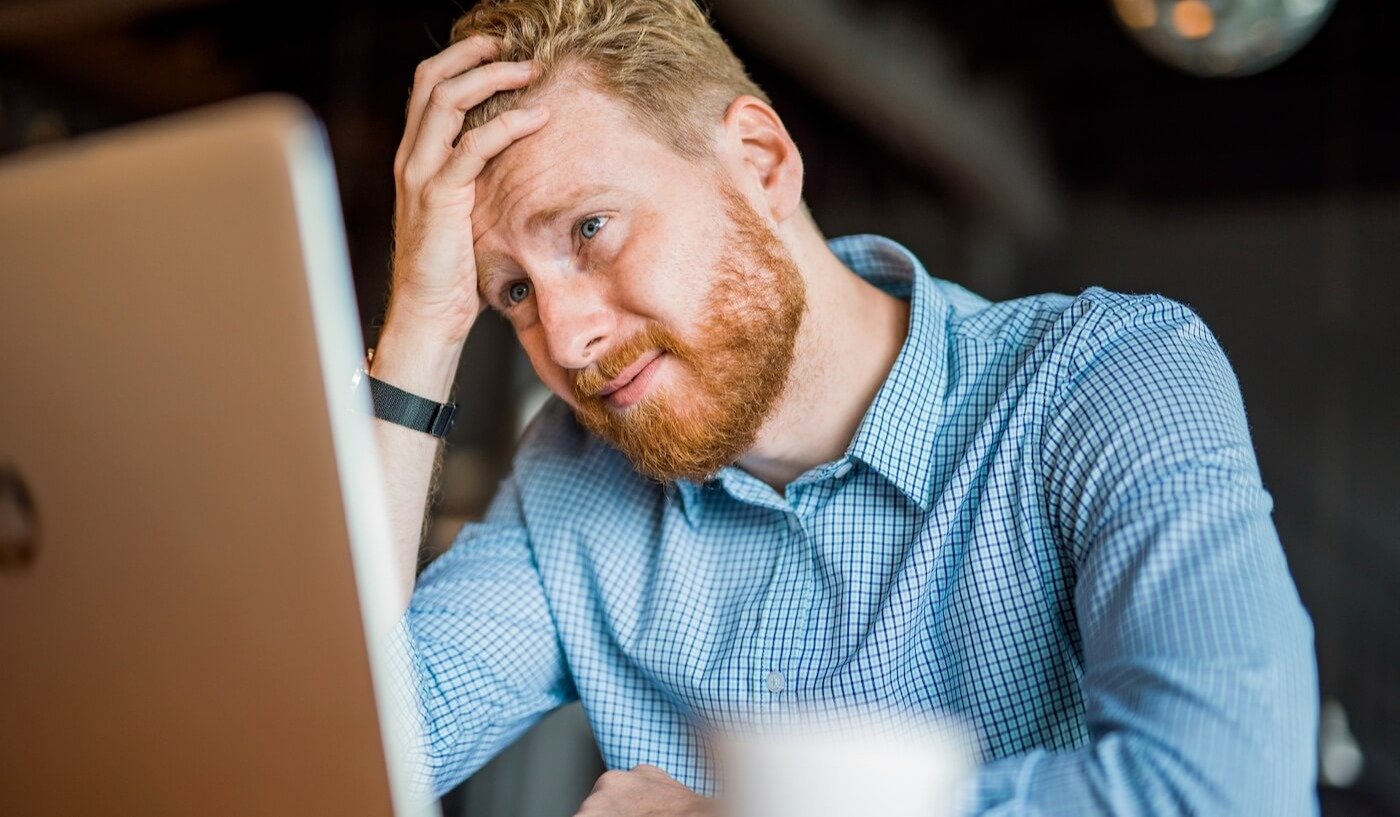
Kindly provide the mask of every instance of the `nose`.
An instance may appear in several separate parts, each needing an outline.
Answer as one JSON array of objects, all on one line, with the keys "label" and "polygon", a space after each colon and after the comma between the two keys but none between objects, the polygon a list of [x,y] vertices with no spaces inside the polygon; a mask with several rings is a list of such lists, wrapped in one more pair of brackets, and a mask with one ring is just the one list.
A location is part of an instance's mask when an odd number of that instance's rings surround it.
[{"label": "nose", "polygon": [[581,369],[597,361],[601,356],[613,331],[613,318],[591,276],[570,276],[568,281],[552,281],[547,288],[537,285],[536,296],[540,322],[543,326],[550,355],[556,364],[567,369]]}]

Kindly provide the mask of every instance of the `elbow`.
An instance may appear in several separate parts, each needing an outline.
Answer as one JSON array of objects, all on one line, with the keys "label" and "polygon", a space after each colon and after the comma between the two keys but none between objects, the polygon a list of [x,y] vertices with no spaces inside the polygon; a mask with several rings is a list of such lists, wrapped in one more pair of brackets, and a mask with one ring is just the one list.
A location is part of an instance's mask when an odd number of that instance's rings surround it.
[{"label": "elbow", "polygon": [[1187,807],[1178,813],[1208,815],[1259,815],[1263,817],[1290,817],[1316,814],[1318,696],[1315,665],[1309,637],[1306,654],[1278,655],[1263,667],[1246,673],[1235,695],[1223,695],[1216,711],[1193,725],[1187,716],[1180,725],[1193,747],[1189,753],[1164,751],[1152,752],[1152,762]]},{"label": "elbow", "polygon": [[1110,697],[1099,698],[1100,728],[1108,728],[1094,741],[1091,784],[1105,813],[1157,814],[1296,816],[1316,814],[1318,692],[1310,629],[1306,638],[1291,637],[1261,654],[1233,659],[1227,665],[1196,663],[1160,668]]}]

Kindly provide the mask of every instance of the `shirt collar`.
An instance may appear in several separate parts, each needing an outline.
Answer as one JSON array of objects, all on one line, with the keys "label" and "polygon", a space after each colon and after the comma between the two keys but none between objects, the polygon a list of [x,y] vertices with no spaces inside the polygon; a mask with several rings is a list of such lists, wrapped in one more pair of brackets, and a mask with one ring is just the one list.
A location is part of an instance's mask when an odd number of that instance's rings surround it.
[{"label": "shirt collar", "polygon": [[[877,235],[852,235],[829,240],[829,248],[847,266],[876,287],[911,303],[909,331],[893,366],[860,423],[845,456],[858,460],[881,475],[925,512],[932,503],[933,442],[941,416],[948,375],[946,329],[949,304],[916,256],[896,241]],[[668,488],[668,495],[678,496],[688,524],[697,524],[704,493],[714,489],[716,481],[699,484],[681,479]]]},{"label": "shirt collar", "polygon": [[909,331],[893,366],[858,427],[847,453],[882,475],[925,512],[932,505],[934,449],[933,444],[942,415],[948,376],[947,320],[950,305],[914,253],[890,239],[870,234],[838,238],[829,243],[836,256],[868,281],[891,294],[911,301]]},{"label": "shirt collar", "polygon": [[679,480],[672,483],[667,483],[666,488],[667,498],[675,502],[677,499],[688,524],[693,527],[698,524],[702,495],[714,485],[714,481],[698,484],[689,480]]}]

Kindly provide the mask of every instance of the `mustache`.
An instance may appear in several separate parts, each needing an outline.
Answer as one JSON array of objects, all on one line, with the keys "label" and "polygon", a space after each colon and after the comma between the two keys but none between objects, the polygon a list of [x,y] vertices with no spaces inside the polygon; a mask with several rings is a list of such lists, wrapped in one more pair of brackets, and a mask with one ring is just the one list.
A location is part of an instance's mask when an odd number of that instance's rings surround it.
[{"label": "mustache", "polygon": [[572,377],[572,388],[575,398],[580,401],[601,401],[600,392],[611,382],[643,355],[656,350],[673,354],[684,360],[694,359],[688,348],[666,329],[656,324],[651,324],[622,343],[590,367],[576,371]]}]

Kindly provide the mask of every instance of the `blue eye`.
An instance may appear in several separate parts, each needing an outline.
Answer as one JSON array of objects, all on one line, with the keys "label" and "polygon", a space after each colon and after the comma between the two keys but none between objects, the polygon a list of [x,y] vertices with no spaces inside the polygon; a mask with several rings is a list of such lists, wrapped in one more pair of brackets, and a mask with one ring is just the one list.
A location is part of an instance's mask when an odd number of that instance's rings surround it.
[{"label": "blue eye", "polygon": [[607,220],[607,216],[593,216],[584,220],[579,227],[579,233],[585,240],[592,239],[601,229]]},{"label": "blue eye", "polygon": [[509,305],[517,305],[529,297],[530,291],[530,285],[526,282],[521,281],[511,284],[506,291],[506,300]]}]

